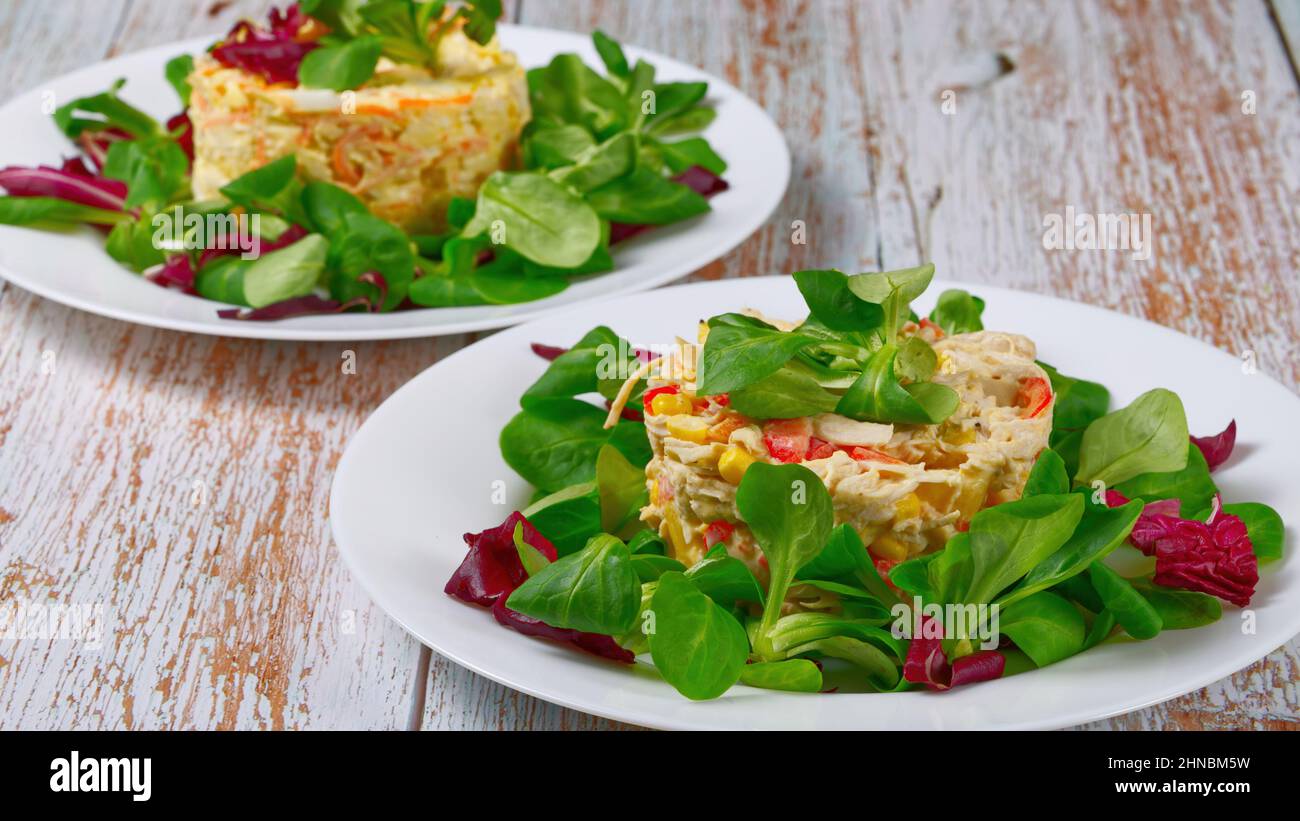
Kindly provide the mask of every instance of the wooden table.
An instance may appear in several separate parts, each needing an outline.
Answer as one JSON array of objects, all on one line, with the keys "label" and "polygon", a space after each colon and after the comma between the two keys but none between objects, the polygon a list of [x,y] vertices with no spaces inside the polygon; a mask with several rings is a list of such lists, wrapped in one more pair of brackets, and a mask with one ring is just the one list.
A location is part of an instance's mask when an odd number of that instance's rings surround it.
[{"label": "wooden table", "polygon": [[[507,5],[511,21],[587,32],[594,27],[716,72],[761,102],[785,129],[795,160],[788,198],[763,230],[693,279],[789,272],[803,268],[891,269],[933,259],[942,276],[1051,293],[1150,318],[1236,354],[1254,350],[1260,368],[1294,388],[1300,384],[1300,92],[1294,59],[1300,56],[1300,7],[1294,0],[1197,2],[918,2],[518,0]],[[103,606],[106,631],[98,649],[68,640],[0,641],[0,728],[610,728],[610,722],[549,705],[482,679],[422,647],[371,603],[343,567],[329,537],[327,495],[334,468],[351,434],[385,397],[428,365],[476,339],[475,335],[386,343],[275,343],[192,336],[99,319],[4,285],[0,287],[0,599]],[[223,33],[240,16],[264,14],[269,1],[11,0],[0,7],[0,98],[104,58],[187,37]],[[1088,728],[1300,728],[1296,640],[1249,668],[1193,694]],[[1044,250],[1042,220],[1068,206],[1081,212],[1150,212],[1158,245],[1145,264],[1121,252]],[[356,352],[357,374],[339,368],[348,350]],[[806,226],[807,244],[792,242],[796,220]]]}]

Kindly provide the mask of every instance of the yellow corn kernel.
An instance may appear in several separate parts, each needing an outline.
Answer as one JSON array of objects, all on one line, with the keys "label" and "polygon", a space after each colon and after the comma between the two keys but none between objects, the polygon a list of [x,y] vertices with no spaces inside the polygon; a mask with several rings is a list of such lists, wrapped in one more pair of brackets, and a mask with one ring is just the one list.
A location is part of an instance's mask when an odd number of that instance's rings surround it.
[{"label": "yellow corn kernel", "polygon": [[963,483],[953,507],[960,513],[962,519],[967,521],[985,506],[987,494],[990,486],[991,475],[986,472],[981,472],[971,475],[963,475]]},{"label": "yellow corn kernel", "polygon": [[955,490],[947,484],[933,483],[922,483],[917,487],[916,494],[920,500],[926,502],[938,512],[947,512],[952,504]]},{"label": "yellow corn kernel", "polygon": [[870,551],[875,557],[896,561],[906,560],[910,552],[907,545],[893,536],[887,534],[879,537],[871,544]]},{"label": "yellow corn kernel", "polygon": [[680,394],[658,394],[651,399],[651,412],[656,415],[665,415],[690,414],[692,408],[689,399]]},{"label": "yellow corn kernel", "polygon": [[723,453],[719,459],[718,470],[724,480],[733,485],[739,485],[747,469],[757,460],[742,448],[735,446],[730,446]]},{"label": "yellow corn kernel", "polygon": [[904,521],[918,517],[921,513],[921,502],[917,493],[909,493],[895,502],[895,519],[898,521]]},{"label": "yellow corn kernel", "polygon": [[675,438],[698,444],[705,444],[707,440],[708,425],[703,419],[687,414],[677,414],[669,417],[666,423],[668,433]]},{"label": "yellow corn kernel", "polygon": [[685,546],[682,539],[680,522],[673,507],[670,505],[665,507],[663,514],[663,519],[667,533],[670,546],[676,554],[681,552]]},{"label": "yellow corn kernel", "polygon": [[964,429],[954,427],[945,432],[942,438],[946,442],[953,445],[960,445],[971,444],[975,442],[977,437],[976,431],[972,428]]}]

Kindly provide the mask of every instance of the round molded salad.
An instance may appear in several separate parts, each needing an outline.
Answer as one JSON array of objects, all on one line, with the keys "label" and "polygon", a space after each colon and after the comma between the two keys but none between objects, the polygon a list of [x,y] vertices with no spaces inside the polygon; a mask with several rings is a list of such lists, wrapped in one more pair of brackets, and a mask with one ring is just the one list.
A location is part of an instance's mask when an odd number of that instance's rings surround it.
[{"label": "round molded salad", "polygon": [[595,71],[574,54],[559,54],[548,65],[527,70],[495,38],[501,0],[307,0],[272,12],[265,23],[242,21],[203,55],[179,55],[165,66],[182,111],[162,124],[129,102],[121,79],[102,93],[67,101],[53,110],[53,120],[77,152],[57,166],[0,167],[0,223],[52,229],[87,223],[103,230],[108,255],[158,285],[236,307],[218,311],[224,319],[269,320],[312,314],[518,303],[556,295],[574,279],[613,271],[616,245],[646,230],[691,219],[711,210],[708,198],[726,189],[726,163],[700,134],[715,117],[705,82],[663,82],[646,60],[629,61],[619,44],[598,31],[592,36],[605,71]]},{"label": "round molded salad", "polygon": [[1112,408],[1108,389],[1040,362],[1033,339],[982,325],[983,300],[963,290],[944,291],[927,317],[910,308],[930,284],[935,268],[849,275],[829,269],[795,273],[806,316],[778,318],[743,310],[710,317],[662,350],[639,348],[608,327],[595,327],[569,349],[533,344],[550,365],[521,395],[519,411],[499,434],[502,457],[537,490],[530,504],[488,529],[464,535],[469,552],[444,588],[454,598],[486,608],[506,628],[629,665],[642,658],[687,699],[716,699],[737,684],[797,692],[944,691],[1034,670],[1111,642],[1151,640],[1165,630],[1195,629],[1221,619],[1224,606],[1248,607],[1263,564],[1281,558],[1285,529],[1279,513],[1261,503],[1223,499],[1212,474],[1234,450],[1236,422],[1214,436],[1191,436],[1180,397],[1156,386],[1122,408]]}]

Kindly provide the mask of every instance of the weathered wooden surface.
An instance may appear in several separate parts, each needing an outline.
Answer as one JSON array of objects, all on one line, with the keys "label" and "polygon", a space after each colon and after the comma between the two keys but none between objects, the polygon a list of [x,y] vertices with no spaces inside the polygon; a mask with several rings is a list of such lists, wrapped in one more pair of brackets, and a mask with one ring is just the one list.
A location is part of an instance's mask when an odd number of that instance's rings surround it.
[{"label": "weathered wooden surface", "polygon": [[[523,23],[584,31],[596,28],[717,72],[764,104],[786,131],[796,162],[790,193],[766,228],[696,278],[776,273],[816,266],[871,269],[934,259],[944,276],[1054,293],[1152,318],[1233,352],[1255,350],[1261,367],[1295,388],[1300,382],[1300,211],[1300,90],[1281,33],[1296,16],[1289,3],[997,2],[911,3],[520,0],[508,14]],[[367,727],[596,729],[618,725],[541,702],[487,681],[423,649],[376,609],[343,570],[331,545],[324,513],[333,464],[365,415],[403,381],[473,337],[396,343],[294,344],[216,340],[130,326],[74,312],[5,285],[0,288],[0,597],[104,605],[109,631],[99,651],[60,641],[0,642],[0,727]],[[263,13],[268,2],[19,0],[0,7],[0,98],[113,54],[227,28],[239,15]],[[1300,726],[1295,641],[1255,666],[1185,697],[1089,728],[1272,728]],[[1151,213],[1157,248],[1147,263],[1115,251],[1048,251],[1041,245],[1043,218],[1070,205],[1081,212]],[[340,372],[343,350],[356,351],[358,374]]]}]

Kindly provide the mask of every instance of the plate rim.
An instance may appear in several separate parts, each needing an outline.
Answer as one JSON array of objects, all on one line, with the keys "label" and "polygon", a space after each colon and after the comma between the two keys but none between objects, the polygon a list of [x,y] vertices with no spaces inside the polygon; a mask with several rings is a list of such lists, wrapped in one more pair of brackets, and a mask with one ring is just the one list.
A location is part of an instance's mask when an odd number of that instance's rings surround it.
[{"label": "plate rim", "polygon": [[[544,306],[485,318],[454,321],[435,326],[411,325],[395,328],[350,329],[346,327],[323,329],[294,328],[292,319],[267,322],[214,321],[216,310],[229,306],[210,299],[214,320],[179,319],[133,309],[103,305],[90,298],[64,292],[36,276],[21,273],[0,259],[0,280],[61,305],[98,316],[152,328],[217,337],[291,341],[342,342],[427,338],[505,328],[548,316],[597,301],[637,293],[681,279],[718,260],[755,235],[786,200],[794,162],[783,130],[762,104],[716,74],[666,54],[626,42],[625,49],[658,63],[666,62],[685,67],[707,78],[711,95],[716,88],[755,109],[782,148],[770,169],[764,169],[779,181],[772,202],[746,213],[741,226],[726,240],[668,267],[681,272],[672,275],[652,274],[572,302],[544,305],[547,300],[493,307],[508,308],[539,304]],[[18,93],[0,103],[1,114],[49,86],[76,81],[87,75],[112,74],[114,66],[125,61],[204,51],[220,33],[170,42],[118,55],[64,73]],[[589,35],[547,27],[502,23],[497,27],[506,33],[519,32],[544,38],[589,39]],[[444,308],[422,308],[401,312],[408,316],[448,310]],[[617,273],[617,269],[592,277],[590,281]]]},{"label": "plate rim", "polygon": [[[425,639],[403,619],[396,616],[375,594],[375,581],[356,556],[340,537],[340,519],[334,512],[341,509],[340,479],[362,449],[358,443],[386,405],[401,401],[402,394],[424,380],[440,366],[483,344],[503,345],[528,336],[532,320],[451,353],[412,377],[375,408],[350,438],[336,468],[329,495],[329,521],[332,538],[347,569],[376,606],[416,640],[455,663],[504,686],[557,705],[611,720],[659,729],[735,729],[729,722],[712,720],[708,707],[719,702],[682,702],[698,708],[699,716],[689,718],[654,714],[635,704],[614,709],[512,678]],[[1118,716],[1159,704],[1205,687],[1258,662],[1300,634],[1300,613],[1290,622],[1290,634],[1275,646],[1260,645],[1251,651],[1249,661],[1204,665],[1199,673],[1139,698],[1116,698],[1106,710],[1075,708],[1038,719],[998,724],[984,729],[1015,730],[1057,729]],[[1015,294],[1067,305],[1141,324],[1147,331],[1154,329],[1183,343],[1194,342],[1204,353],[1239,365],[1238,358],[1198,338],[1138,316],[1053,295],[973,281],[937,278],[931,287],[937,292],[950,286],[977,289],[984,295]],[[691,289],[723,289],[744,283],[790,279],[786,274],[689,283],[660,288],[656,292],[673,292]],[[913,703],[934,694],[919,692],[880,694],[845,694],[840,698],[892,698],[905,710],[903,699]],[[776,704],[821,695],[761,691],[764,697]],[[1300,395],[1270,374],[1259,370],[1254,376],[1260,376],[1298,401]],[[591,305],[576,305],[569,308],[576,315]],[[431,596],[439,593],[436,585],[430,588]]]}]

